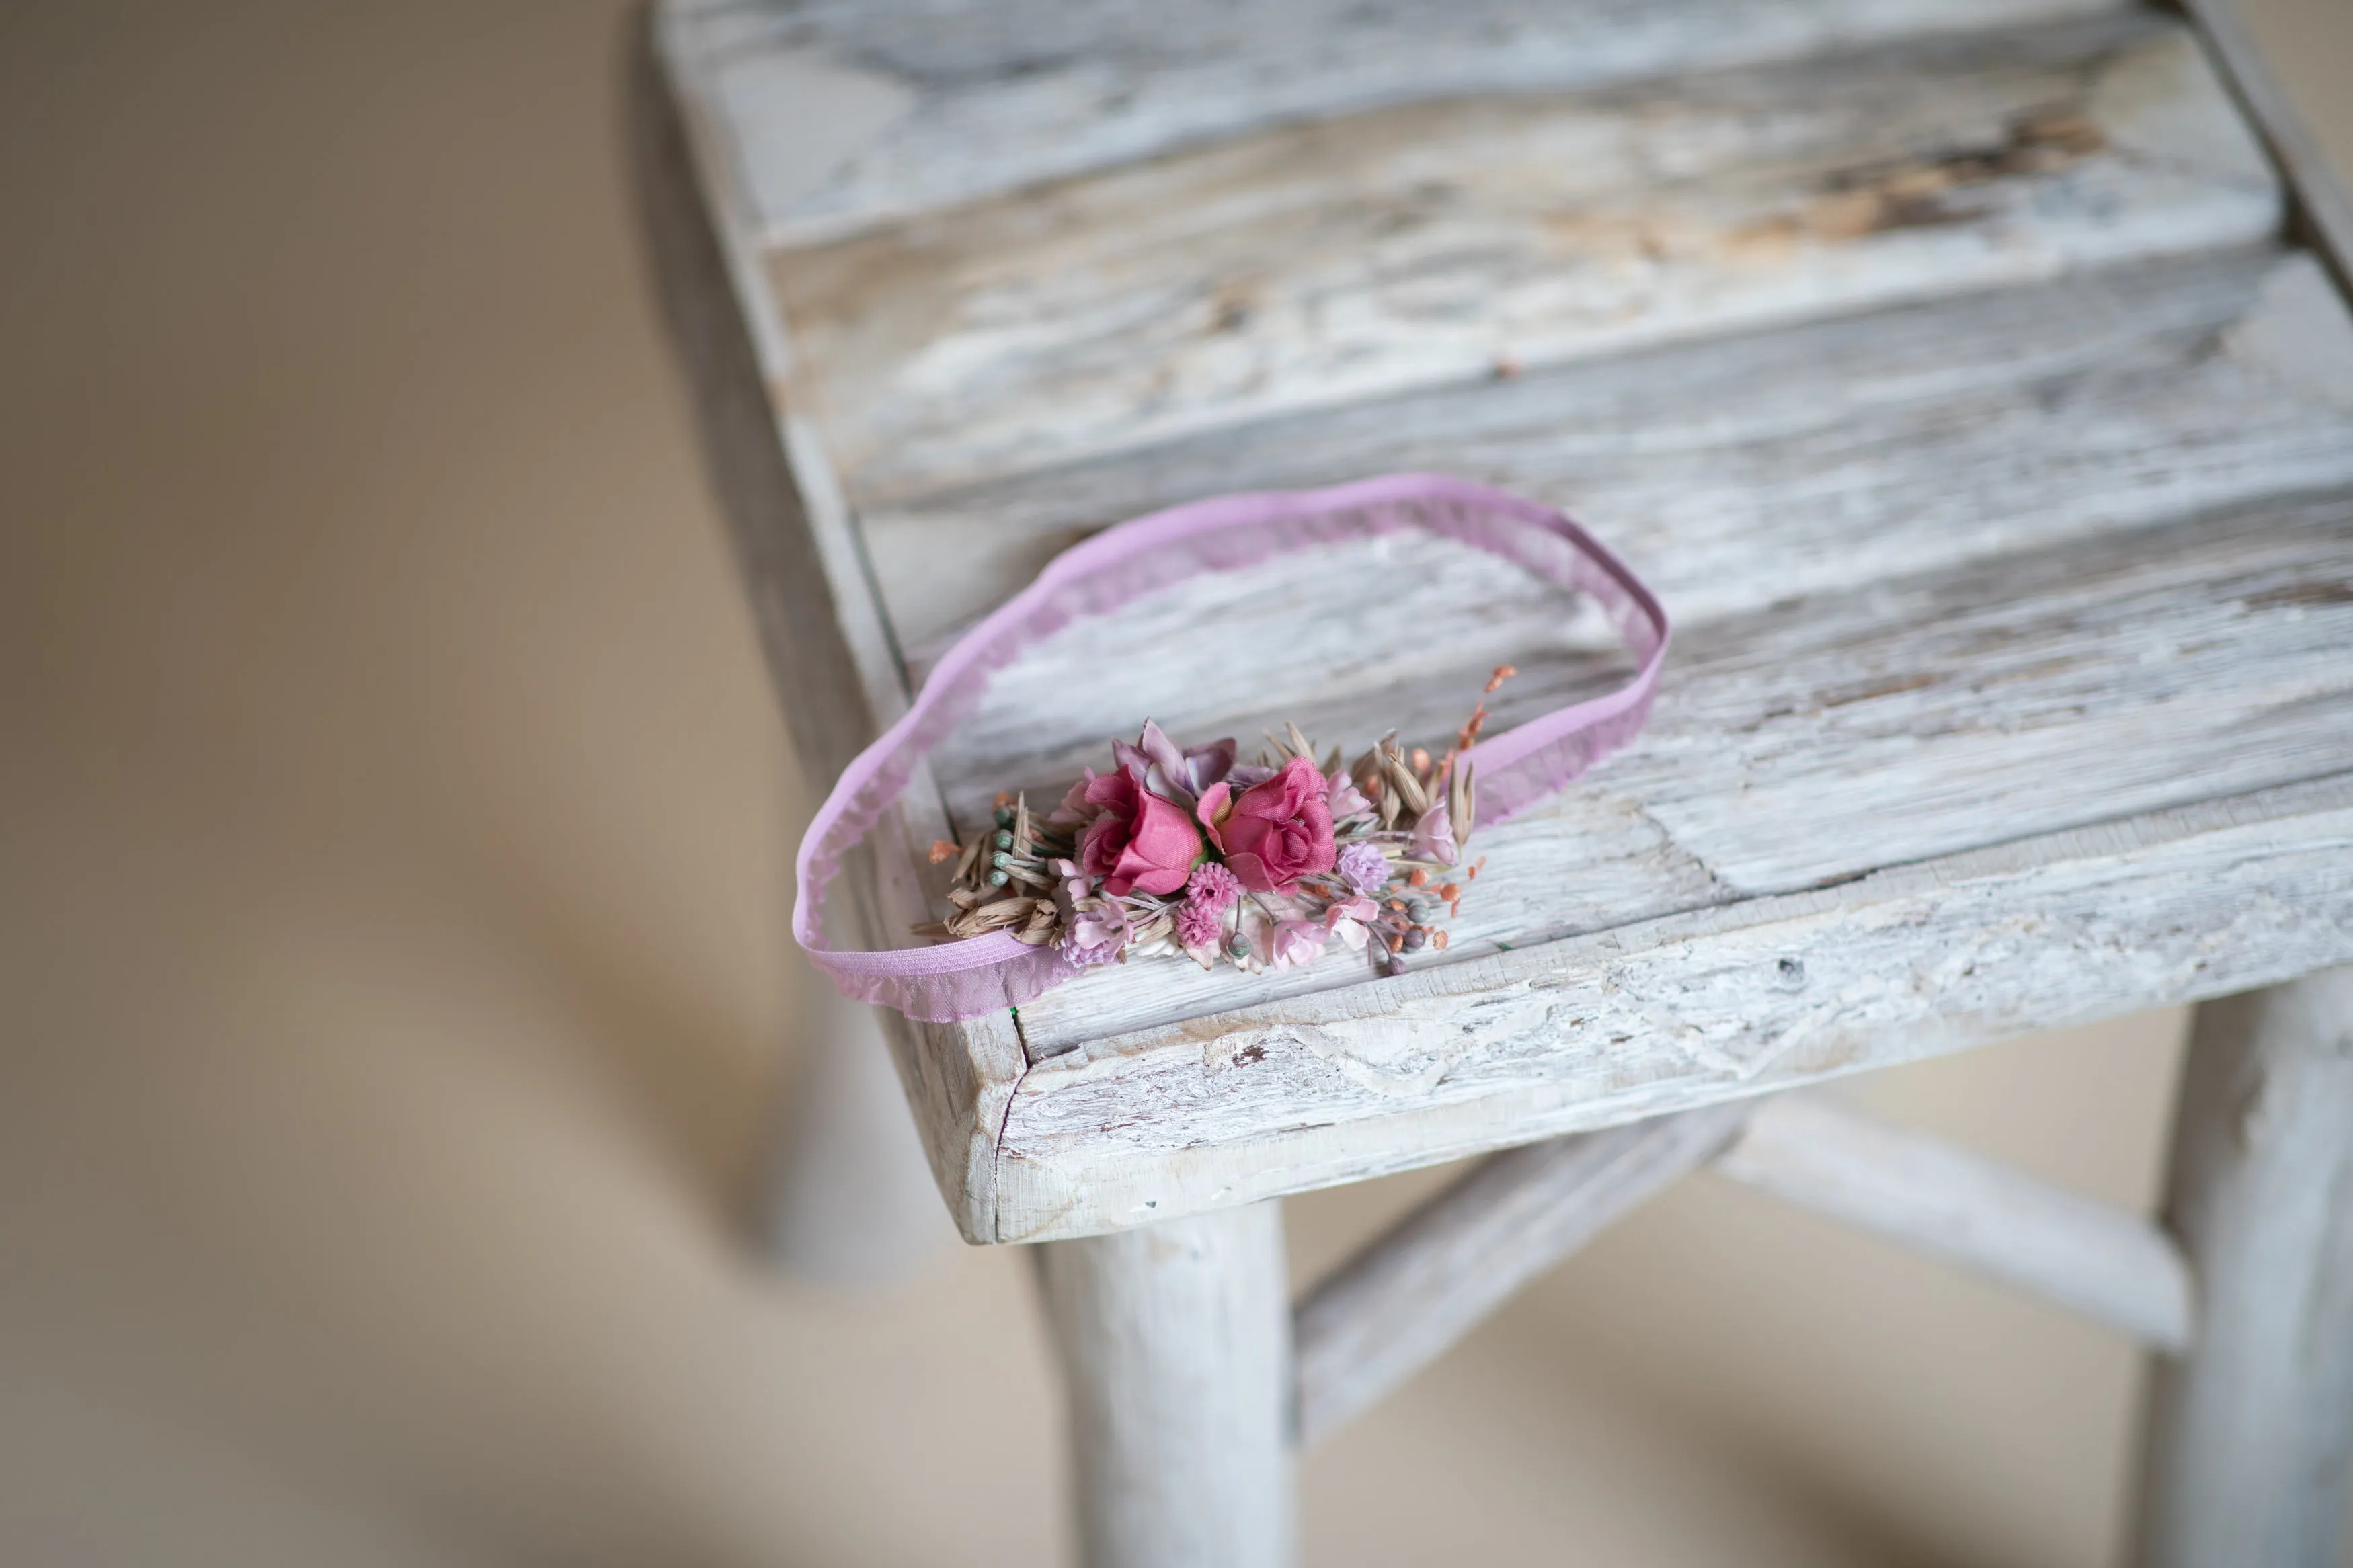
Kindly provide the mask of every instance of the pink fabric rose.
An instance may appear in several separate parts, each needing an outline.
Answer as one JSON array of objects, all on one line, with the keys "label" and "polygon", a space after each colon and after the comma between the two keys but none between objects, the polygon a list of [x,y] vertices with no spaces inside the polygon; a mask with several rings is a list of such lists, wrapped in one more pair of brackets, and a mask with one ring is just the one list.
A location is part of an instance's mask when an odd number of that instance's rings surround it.
[{"label": "pink fabric rose", "polygon": [[1136,889],[1154,895],[1167,895],[1183,887],[1202,853],[1201,833],[1182,807],[1141,787],[1133,772],[1124,768],[1094,779],[1087,787],[1085,800],[1101,810],[1086,828],[1080,848],[1080,863],[1088,876],[1102,879],[1105,892],[1117,899]]},{"label": "pink fabric rose", "polygon": [[1333,823],[1326,801],[1327,783],[1311,760],[1293,756],[1279,773],[1234,797],[1227,782],[1216,784],[1200,795],[1198,813],[1229,867],[1245,888],[1260,892],[1286,893],[1304,876],[1331,871],[1335,858]]}]

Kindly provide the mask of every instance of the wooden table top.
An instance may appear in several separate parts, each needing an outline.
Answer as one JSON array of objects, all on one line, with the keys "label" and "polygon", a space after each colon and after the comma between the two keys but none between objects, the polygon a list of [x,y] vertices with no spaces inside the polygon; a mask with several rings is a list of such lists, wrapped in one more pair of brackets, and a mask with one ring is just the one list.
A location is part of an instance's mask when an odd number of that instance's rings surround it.
[{"label": "wooden table top", "polygon": [[[899,1063],[952,1209],[973,1240],[1062,1237],[1323,1185],[2128,1010],[2214,995],[2353,960],[2353,327],[2325,242],[2338,212],[2247,56],[2231,55],[2232,84],[2264,112],[2262,135],[2237,108],[2207,39],[2180,18],[2099,0],[1560,0],[1384,8],[1309,0],[1268,6],[828,0],[790,6],[669,0],[654,36],[678,121],[649,121],[648,205],[797,736],[820,784],[900,709],[944,647],[1066,545],[1124,517],[1205,496],[1433,468],[1497,484],[1571,510],[1660,590],[1679,633],[1649,730],[1551,804],[1479,837],[1488,867],[1440,953],[1383,979],[1345,953],[1279,976],[1150,959],[1093,972],[1002,1017],[902,1031]],[[1386,729],[1443,743],[1494,663],[1515,663],[1499,725],[1616,676],[1587,617],[1510,565],[1431,542],[1395,539],[1333,548],[1169,591],[1025,654],[945,749],[863,874],[866,940],[904,944],[940,889],[916,847],[979,826],[997,790],[1060,787],[1150,716],[1182,742],[1298,723],[1353,753]]]}]

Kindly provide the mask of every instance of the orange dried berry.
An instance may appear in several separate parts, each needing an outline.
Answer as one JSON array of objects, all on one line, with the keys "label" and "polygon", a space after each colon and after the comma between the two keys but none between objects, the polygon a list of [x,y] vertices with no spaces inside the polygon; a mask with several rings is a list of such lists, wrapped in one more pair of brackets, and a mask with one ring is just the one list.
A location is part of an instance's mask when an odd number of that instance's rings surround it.
[{"label": "orange dried berry", "polygon": [[1387,900],[1387,905],[1391,910],[1402,911],[1406,910],[1407,906],[1403,899],[1392,897]]},{"label": "orange dried berry", "polygon": [[1416,868],[1410,871],[1407,879],[1409,885],[1416,888],[1425,887],[1429,881],[1429,874],[1425,868]]},{"label": "orange dried berry", "polygon": [[1495,667],[1484,689],[1484,692],[1491,693],[1497,689],[1504,681],[1514,677],[1518,673],[1514,666],[1507,663]]},{"label": "orange dried berry", "polygon": [[1014,800],[1010,792],[999,791],[994,798],[993,805],[997,807],[1006,807],[1014,805]]},{"label": "orange dried berry", "polygon": [[959,853],[958,847],[949,840],[940,838],[933,841],[929,848],[928,857],[931,863],[939,864]]},{"label": "orange dried berry", "polygon": [[1447,947],[1449,940],[1449,935],[1447,931],[1441,929],[1433,931],[1430,941],[1433,947],[1441,951]]},{"label": "orange dried berry", "polygon": [[1441,886],[1438,890],[1438,897],[1451,903],[1459,900],[1461,895],[1461,889],[1458,885],[1451,882]]}]

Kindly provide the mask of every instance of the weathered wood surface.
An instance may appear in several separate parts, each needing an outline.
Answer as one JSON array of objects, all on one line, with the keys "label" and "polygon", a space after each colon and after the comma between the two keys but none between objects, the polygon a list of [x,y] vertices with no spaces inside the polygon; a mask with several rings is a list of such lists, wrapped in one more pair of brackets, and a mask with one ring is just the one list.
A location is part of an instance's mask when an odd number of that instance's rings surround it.
[{"label": "weathered wood surface", "polygon": [[2144,1007],[2201,999],[2353,961],[2353,774],[1894,868],[1824,889],[1742,900],[1345,989],[1139,1031],[1033,1065],[1016,1090],[1001,1140],[996,1210],[1001,1240],[1076,1235],[1398,1171],[1544,1136],[1600,1127]]},{"label": "weathered wood surface", "polygon": [[2308,254],[2266,248],[2135,268],[1654,351],[1329,410],[861,510],[860,521],[894,628],[919,675],[955,633],[1027,584],[1053,554],[1104,525],[1208,493],[1331,485],[1388,469],[1468,473],[1585,516],[1642,570],[1681,624],[1755,609],[1796,594],[1826,592],[2178,517],[2265,495],[2353,483],[2353,322]]},{"label": "weathered wood surface", "polygon": [[[834,236],[1282,122],[1430,99],[1560,90],[1856,47],[1916,34],[1990,27],[2116,9],[2113,0],[1787,0],[1767,6],[1719,0],[1631,6],[1603,0],[1466,0],[1445,5],[1366,5],[1351,0],[1291,0],[1238,7],[1210,0],[1016,0],[984,5],[835,0],[789,5],[713,0],[672,8],[694,26],[712,59],[709,84],[733,131],[728,153],[746,172],[746,215],[772,244]],[[813,89],[871,103],[817,163],[807,153],[814,117],[803,108]]]},{"label": "weathered wood surface", "polygon": [[1280,1205],[1266,1204],[1039,1248],[1038,1266],[1053,1343],[1065,1373],[1082,1560],[1089,1568],[1289,1568],[1296,1554],[1292,1452],[1291,1313]]},{"label": "weathered wood surface", "polygon": [[1783,1095],[1764,1102],[1712,1169],[1736,1181],[2017,1287],[2113,1326],[2159,1350],[2177,1352],[2189,1344],[2193,1331],[2193,1286],[2186,1259],[2167,1235],[2149,1220],[2036,1178],[1941,1140],[1879,1122],[1818,1096]]},{"label": "weathered wood surface", "polygon": [[[1887,866],[2346,770],[2353,755],[2353,495],[2295,501],[1769,607],[1687,628],[1670,664],[1649,729],[1632,746],[1550,803],[1472,840],[1488,867],[1463,900],[1446,962],[1751,895],[1828,883]],[[1533,614],[1545,599],[1471,552],[1399,542],[1384,570],[1372,548],[1346,547],[1157,597],[1119,620],[1082,623],[1008,677],[942,770],[974,784],[1065,781],[1145,713],[1181,736],[1258,735],[1263,721],[1295,715],[1313,735],[1359,746],[1394,723],[1417,739],[1445,737],[1495,658],[1514,658],[1523,674],[1497,695],[1505,719],[1545,709],[1589,682],[1592,668]],[[1033,1058],[1154,1024],[1356,983],[1365,972],[1335,953],[1313,969],[1263,976],[1144,961],[1082,976],[1022,1007],[1023,1037]],[[1378,623],[1398,573],[1435,586],[1414,626],[1416,649],[1461,635],[1445,677],[1418,677],[1345,651],[1352,628]],[[1224,662],[1198,625],[1284,624],[1283,660]],[[1083,684],[1070,672],[1107,669],[1139,648],[1155,651],[1108,683]],[[1069,738],[1034,763],[1014,748]],[[1353,616],[1294,613],[1339,600]],[[1008,749],[975,757],[991,738]]]},{"label": "weathered wood surface", "polygon": [[1432,1362],[1534,1278],[1580,1248],[1600,1231],[1736,1139],[1749,1106],[1718,1106],[1509,1150],[1489,1157],[1385,1231],[1316,1285],[1294,1313],[1299,1441],[1310,1445]]},{"label": "weathered wood surface", "polygon": [[828,442],[857,504],[1320,406],[1635,346],[2045,278],[2075,268],[2256,241],[2278,226],[2279,192],[2257,148],[2187,35],[2165,24],[2129,18],[1668,81],[1577,98],[1481,98],[1391,110],[1277,131],[902,224],[867,237],[776,253],[768,270],[798,350],[793,386],[822,409]]},{"label": "weathered wood surface", "polygon": [[[693,106],[674,100],[670,79],[693,78],[658,12],[631,56],[629,121],[632,172],[655,278],[671,335],[694,393],[707,468],[729,522],[766,655],[800,762],[818,788],[906,705],[907,691],[881,608],[869,587],[854,531],[813,440],[770,399],[788,353],[781,328],[754,279],[748,239],[730,219],[735,209],[706,149],[698,156]],[[1024,1058],[1010,1018],[985,1019],[954,1031],[891,1016],[884,1032],[941,1194],[969,1240],[993,1236],[994,1132]],[[907,821],[887,821],[828,913],[836,941],[887,946],[929,910],[930,897],[908,846],[942,830],[946,821],[937,791],[925,781],[909,794]]]},{"label": "weathered wood surface", "polygon": [[2334,1568],[2345,1521],[2348,1462],[2353,1462],[2353,970],[2340,970],[2200,1008],[2181,1088],[2166,1215],[2192,1258],[2200,1282],[2200,1331],[2189,1356],[2156,1366],[2143,1469],[2137,1561],[2151,1568]]},{"label": "weathered wood surface", "polygon": [[[825,5],[796,14],[674,1],[663,11],[757,391],[742,432],[788,450],[823,594],[776,574],[774,630],[840,645],[871,731],[954,626],[1003,595],[1052,544],[1142,509],[1246,485],[1312,483],[1415,464],[1477,474],[1571,505],[1663,585],[1685,626],[1656,723],[1641,744],[1542,812],[1501,830],[1447,964],[1374,984],[1344,972],[1239,982],[1143,963],[899,1048],[944,1193],[973,1239],[1079,1235],[1672,1110],[2011,1032],[2265,982],[2347,958],[2348,826],[2348,384],[2345,308],[2308,259],[2273,250],[2281,195],[2253,139],[2177,25],[2131,14],[2024,28],[2013,6],[1962,16],[1941,0],[1832,0],[1564,11],[1493,47],[1451,89],[1446,38],[1479,34],[1485,5],[1360,10],[1254,55],[1187,30],[1192,5],[1099,7],[1040,57],[1012,13]],[[1350,738],[1397,722],[1442,734],[1494,658],[1521,664],[1504,720],[1609,676],[1588,626],[1482,563],[1398,544],[1389,557],[1197,586],[1026,658],[939,765],[955,800],[1065,776],[1147,713],[1181,729],[1292,714]],[[1049,125],[1108,61],[1142,87],[1156,142],[1124,143],[1119,104],[1094,101],[1030,164],[998,157],[983,128]],[[1200,632],[1308,608],[1356,644],[1345,664],[1287,637],[1283,662],[1186,660]],[[1426,81],[1299,68],[1356,28],[1432,28]],[[948,820],[929,782],[871,876],[871,924],[896,932],[923,889],[906,848]],[[1245,79],[1230,108],[1185,124],[1168,104]],[[786,96],[840,106],[816,137],[794,132]],[[1400,635],[1366,645],[1350,606],[1389,613]]]},{"label": "weathered wood surface", "polygon": [[1704,1164],[1728,1178],[2026,1289],[2116,1327],[2160,1350],[2180,1352],[2193,1336],[2193,1287],[2187,1260],[2154,1223],[1933,1138],[1878,1122],[1816,1096],[1786,1094],[1730,1101],[1518,1147],[1487,1157],[1366,1243],[1306,1293],[1293,1316],[1301,1444],[1312,1444],[1435,1360],[1524,1286],[1685,1173]]}]

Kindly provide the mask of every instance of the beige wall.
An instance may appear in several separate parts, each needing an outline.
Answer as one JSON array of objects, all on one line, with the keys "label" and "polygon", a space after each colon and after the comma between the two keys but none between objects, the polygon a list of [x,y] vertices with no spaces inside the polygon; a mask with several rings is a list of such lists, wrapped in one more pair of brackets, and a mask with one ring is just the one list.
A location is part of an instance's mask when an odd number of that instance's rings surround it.
[{"label": "beige wall", "polygon": [[[1036,1563],[1062,1554],[1053,1394],[1017,1257],[949,1248],[918,1281],[873,1301],[827,1297],[766,1277],[737,1242],[796,1013],[778,965],[795,784],[644,289],[619,169],[617,17],[590,6],[11,6],[0,19],[0,1562],[47,1563]],[[1309,1539],[1320,1563],[2097,1564],[2112,1556],[2135,1384],[2134,1358],[2078,1323],[1700,1179],[1611,1235],[1306,1466]],[[1873,1102],[2126,1201],[2152,1193],[2179,1022],[2163,1016],[1904,1071],[1869,1088]],[[2264,0],[2256,15],[2325,137],[2353,161],[2353,5]],[[1328,1259],[1427,1176],[1294,1203],[1301,1260]]]}]

